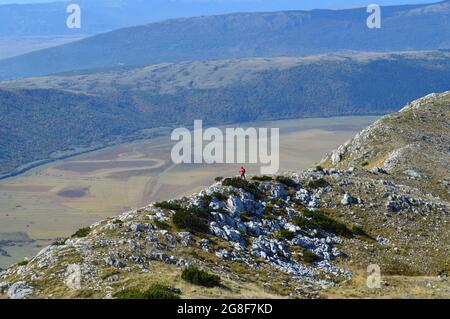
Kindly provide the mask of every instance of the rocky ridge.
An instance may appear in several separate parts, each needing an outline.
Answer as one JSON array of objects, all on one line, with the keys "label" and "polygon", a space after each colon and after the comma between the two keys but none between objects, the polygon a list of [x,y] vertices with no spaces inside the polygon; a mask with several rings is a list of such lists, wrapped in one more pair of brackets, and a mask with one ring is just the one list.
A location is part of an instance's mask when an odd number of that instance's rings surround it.
[{"label": "rocky ridge", "polygon": [[[449,172],[448,142],[449,92],[428,96],[411,104],[398,113],[387,116],[359,134],[351,141],[325,157],[320,166],[306,171],[278,176],[257,176],[248,181],[232,178],[221,179],[198,194],[133,210],[99,222],[74,234],[71,238],[63,239],[44,249],[34,258],[12,266],[0,273],[0,298],[113,298],[119,292],[128,288],[144,289],[153,283],[163,283],[180,290],[182,297],[290,297],[311,298],[320,297],[325,290],[335,289],[352,281],[357,273],[371,264],[378,264],[385,275],[406,276],[439,276],[445,280],[450,268],[448,228],[449,206],[448,188]],[[182,270],[192,265],[220,276],[222,287],[199,289],[179,278]],[[429,143],[414,143],[415,150],[427,151],[427,156],[411,157],[401,150],[413,140],[425,140]],[[435,160],[433,174],[421,164]],[[397,154],[395,165],[391,165],[393,152]],[[449,296],[448,284],[441,294]],[[391,131],[398,135],[390,137]]]}]

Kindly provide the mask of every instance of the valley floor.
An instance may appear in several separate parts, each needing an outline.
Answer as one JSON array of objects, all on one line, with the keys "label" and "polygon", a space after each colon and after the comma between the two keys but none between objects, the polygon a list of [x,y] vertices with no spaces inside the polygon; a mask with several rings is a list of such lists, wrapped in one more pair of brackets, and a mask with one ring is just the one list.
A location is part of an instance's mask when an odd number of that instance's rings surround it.
[{"label": "valley floor", "polygon": [[[5,253],[0,250],[0,267],[5,267],[35,253],[59,237],[65,237],[73,233],[76,229],[87,226],[101,219],[115,215],[132,208],[144,206],[151,202],[189,195],[211,184],[215,176],[231,176],[236,174],[239,165],[173,165],[170,159],[171,141],[166,137],[120,145],[48,164],[34,169],[20,176],[0,181],[0,243],[17,234],[26,234],[18,240],[12,240],[10,245],[0,247]],[[320,160],[323,155],[352,137],[359,131],[375,121],[378,117],[341,117],[337,118],[302,119],[250,124],[259,127],[280,127],[280,171],[295,171],[307,168]],[[259,174],[259,168],[255,166],[248,166],[249,174]]]}]

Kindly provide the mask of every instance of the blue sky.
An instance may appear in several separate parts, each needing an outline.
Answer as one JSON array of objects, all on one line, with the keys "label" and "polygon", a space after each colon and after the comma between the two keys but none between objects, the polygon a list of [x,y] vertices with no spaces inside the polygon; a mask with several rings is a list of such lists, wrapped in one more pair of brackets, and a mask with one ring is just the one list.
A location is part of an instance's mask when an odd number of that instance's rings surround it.
[{"label": "blue sky", "polygon": [[[324,8],[352,7],[359,5],[366,5],[370,3],[375,3],[383,5],[407,4],[428,3],[438,2],[440,0],[374,0],[370,1],[358,0],[293,0],[293,3],[296,2],[296,7],[301,8],[302,6],[306,9],[310,9],[311,7]],[[54,2],[58,0],[0,0],[0,4],[21,3],[33,3]],[[222,1],[222,2],[231,1],[235,2],[240,1],[247,1],[245,0],[189,0],[192,1],[213,1],[217,2]],[[259,0],[262,1],[278,1],[276,0]],[[76,0],[72,0],[72,2],[76,3]]]}]

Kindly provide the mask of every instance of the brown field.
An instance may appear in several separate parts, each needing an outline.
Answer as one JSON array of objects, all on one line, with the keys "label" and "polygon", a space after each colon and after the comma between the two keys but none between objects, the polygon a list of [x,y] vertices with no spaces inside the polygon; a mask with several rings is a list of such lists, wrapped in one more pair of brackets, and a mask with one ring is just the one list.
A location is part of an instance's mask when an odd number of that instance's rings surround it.
[{"label": "brown field", "polygon": [[[118,214],[129,209],[145,206],[151,202],[192,194],[213,182],[214,177],[236,175],[240,165],[221,164],[207,165],[174,165],[170,158],[171,142],[168,137],[135,142],[112,147],[41,166],[17,177],[0,181],[0,243],[4,233],[24,232],[36,242],[3,247],[12,257],[0,257],[0,268],[34,254],[43,246],[56,238],[69,236],[78,228],[87,226],[100,219]],[[266,123],[251,124],[256,127],[280,127],[280,171],[296,171],[310,167],[328,152],[352,137],[359,131],[376,120],[376,117],[344,117],[340,118],[290,120]],[[249,174],[259,174],[259,166],[246,164]]]}]

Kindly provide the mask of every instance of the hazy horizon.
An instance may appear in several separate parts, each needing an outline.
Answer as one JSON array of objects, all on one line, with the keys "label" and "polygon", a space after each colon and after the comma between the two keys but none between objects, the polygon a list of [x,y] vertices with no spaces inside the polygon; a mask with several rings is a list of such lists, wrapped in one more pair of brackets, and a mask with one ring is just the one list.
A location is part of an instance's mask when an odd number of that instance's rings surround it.
[{"label": "hazy horizon", "polygon": [[[299,0],[295,1],[289,0],[282,0],[270,4],[270,6],[279,7],[286,6],[285,9],[326,9],[324,8],[332,9],[364,6],[374,2],[373,1],[351,0],[342,1],[330,0]],[[261,2],[257,5],[267,5],[267,1],[272,1],[270,0],[196,0],[174,0],[181,2],[190,2],[219,3],[225,5],[231,3],[238,5],[239,1],[243,5],[246,3],[254,3]],[[376,4],[385,5],[400,5],[411,4],[434,3],[440,2],[437,0],[379,0]],[[0,0],[0,5],[13,4],[32,4],[58,2],[69,2],[64,0]],[[99,0],[90,0],[94,2]],[[243,7],[243,11],[247,8]],[[115,0],[119,2],[122,0]]]}]

